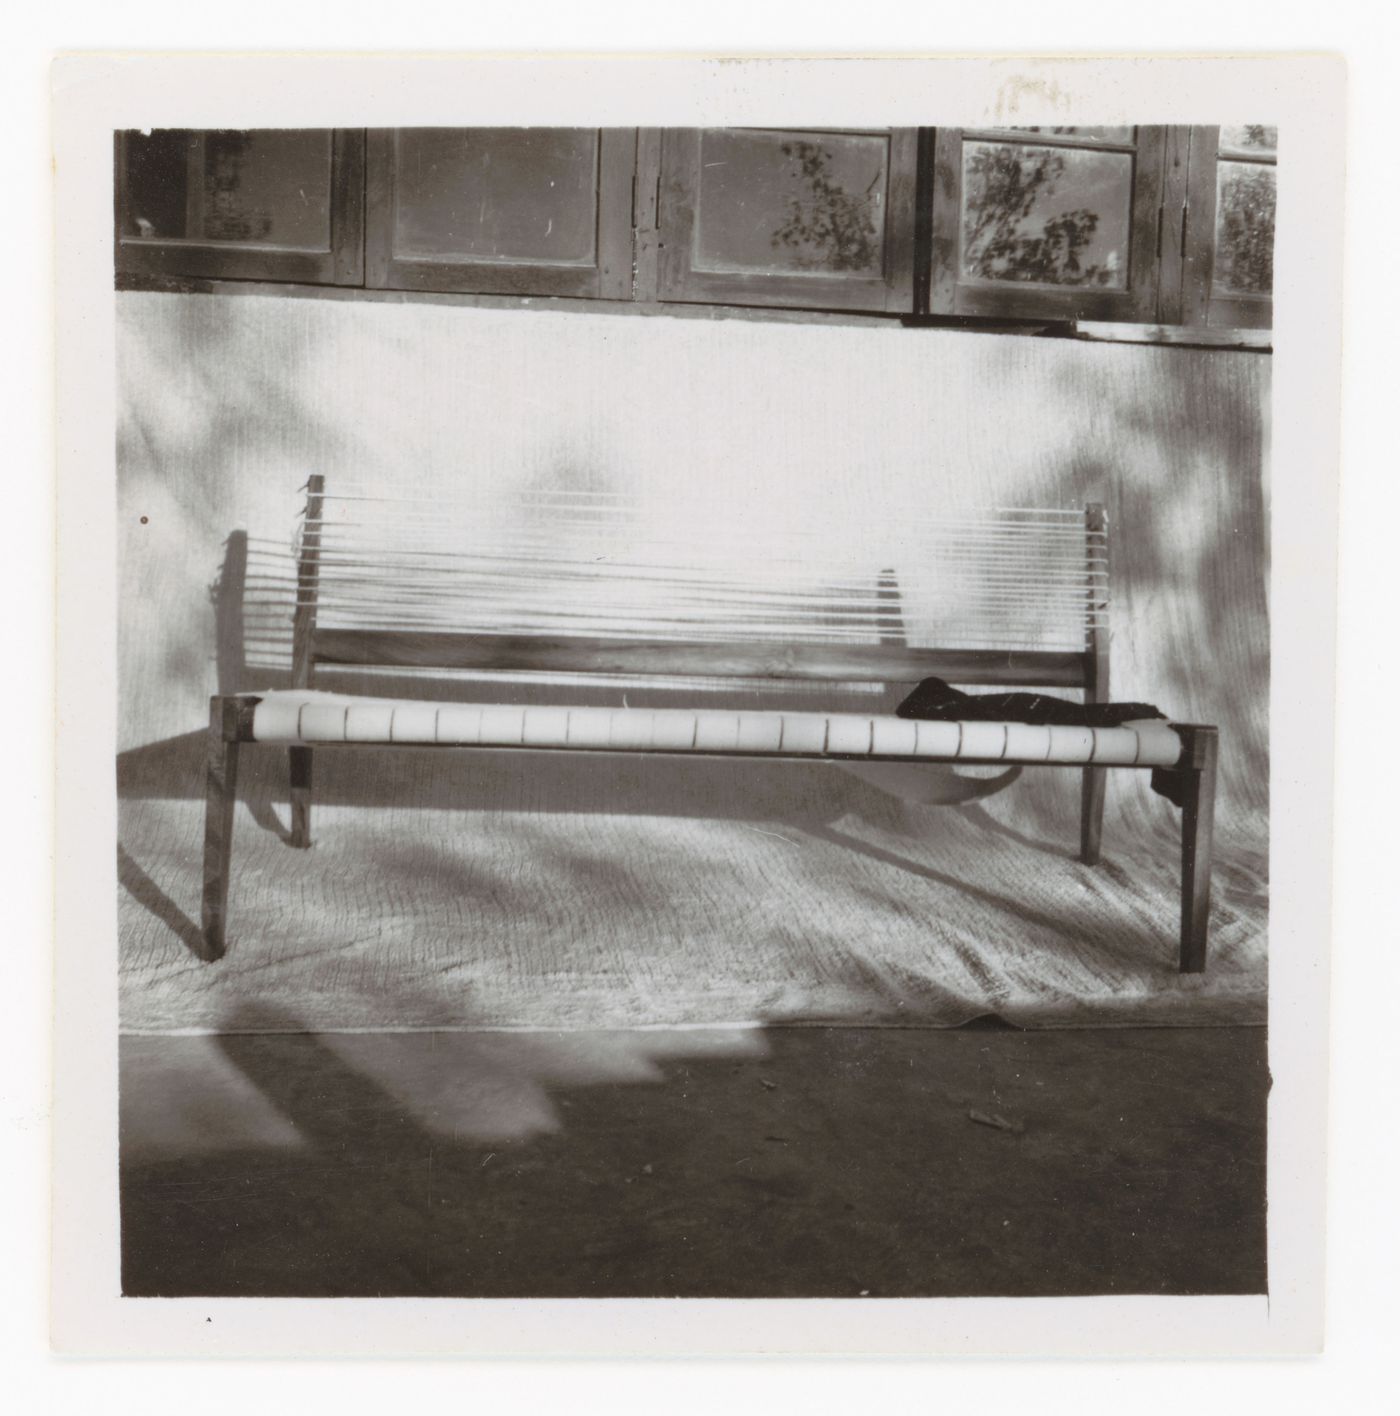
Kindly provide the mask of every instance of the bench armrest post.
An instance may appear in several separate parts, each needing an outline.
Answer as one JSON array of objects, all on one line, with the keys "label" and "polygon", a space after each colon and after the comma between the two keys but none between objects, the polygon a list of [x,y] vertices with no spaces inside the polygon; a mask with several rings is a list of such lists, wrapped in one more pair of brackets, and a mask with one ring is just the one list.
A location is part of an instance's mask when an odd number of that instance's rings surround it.
[{"label": "bench armrest post", "polygon": [[311,687],[314,665],[314,642],[324,501],[324,475],[315,473],[308,478],[307,496],[297,568],[296,604],[293,619],[293,646],[292,685],[298,688]]},{"label": "bench armrest post", "polygon": [[[1086,624],[1084,701],[1087,705],[1109,701],[1109,632],[1107,624],[1108,519],[1105,508],[1101,503],[1089,503],[1085,509],[1085,552],[1089,586]],[[1100,861],[1107,772],[1102,768],[1090,767],[1083,770],[1081,801],[1081,861],[1094,866]],[[1093,573],[1097,568],[1104,573],[1096,577]]]}]

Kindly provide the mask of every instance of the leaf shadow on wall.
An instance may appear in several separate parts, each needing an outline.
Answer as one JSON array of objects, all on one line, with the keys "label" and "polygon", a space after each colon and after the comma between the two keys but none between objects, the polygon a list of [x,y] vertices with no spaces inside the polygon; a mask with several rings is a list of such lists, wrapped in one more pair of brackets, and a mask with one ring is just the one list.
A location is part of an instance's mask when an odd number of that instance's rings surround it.
[{"label": "leaf shadow on wall", "polygon": [[[1225,732],[1225,796],[1259,814],[1269,768],[1264,725],[1268,678],[1267,545],[1256,409],[1247,405],[1249,384],[1232,373],[1247,356],[1161,350],[1148,360],[1152,375],[1086,389],[1084,371],[1064,375],[1063,396],[1072,409],[1096,399],[1096,416],[1112,437],[1084,431],[1054,475],[1065,501],[1096,497],[1107,502],[1115,532],[1116,582],[1138,656],[1153,675],[1147,690],[1171,713],[1220,722]],[[905,830],[936,820],[838,772],[808,765],[656,759],[612,761],[553,754],[318,753],[314,799],[324,805],[690,816],[788,824],[821,833],[848,817]],[[240,442],[269,446],[296,428],[298,444],[353,451],[348,430],[320,420],[287,371],[308,353],[291,341],[266,362],[278,376],[250,374],[234,400],[211,388],[207,399],[218,411],[188,449],[203,473],[177,495],[204,501],[192,514],[215,516],[214,487],[237,470]],[[1072,771],[1033,774],[1006,799],[974,810],[1004,836],[1072,847],[1077,821],[1077,777]],[[247,532],[230,534],[214,592],[215,663],[220,691],[285,686],[285,676],[261,670],[253,683],[246,650]],[[122,797],[201,797],[205,734],[195,731],[124,752],[117,764]],[[286,753],[262,747],[246,752],[240,796],[261,828],[285,839]],[[357,689],[385,696],[470,697],[459,683],[375,677]],[[1176,829],[1177,818],[1144,796],[1132,819],[1151,837]],[[141,883],[142,867],[128,854],[132,894],[159,916],[163,906]],[[512,701],[549,701],[549,690],[518,684],[489,694]],[[219,345],[218,321],[207,308],[186,337]],[[617,703],[612,691],[569,691],[580,703]],[[1124,449],[1147,450],[1147,473],[1123,465]],[[633,705],[675,701],[658,692],[631,695]],[[356,692],[354,676],[341,676],[333,686]],[[190,636],[170,635],[189,657]],[[188,944],[178,919],[171,927]]]},{"label": "leaf shadow on wall", "polygon": [[[1085,439],[1067,476],[1107,503],[1112,531],[1116,624],[1132,634],[1132,659],[1149,679],[1144,690],[1179,720],[1218,724],[1222,738],[1220,815],[1237,831],[1257,840],[1265,833],[1268,807],[1270,654],[1268,513],[1263,466],[1268,379],[1266,356],[1226,351],[1154,349],[1150,376],[1100,390],[1110,396],[1104,424],[1114,429],[1115,448],[1097,446]],[[1142,466],[1124,465],[1124,451],[1145,458]],[[1068,378],[1065,391],[1084,392],[1080,379]]]}]

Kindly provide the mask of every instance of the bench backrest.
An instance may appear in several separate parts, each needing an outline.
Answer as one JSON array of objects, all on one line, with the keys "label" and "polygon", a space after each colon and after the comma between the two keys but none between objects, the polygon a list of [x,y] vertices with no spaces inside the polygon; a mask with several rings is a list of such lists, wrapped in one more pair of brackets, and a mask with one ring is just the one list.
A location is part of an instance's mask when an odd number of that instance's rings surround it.
[{"label": "bench backrest", "polygon": [[837,564],[766,528],[701,555],[680,536],[634,540],[628,509],[600,496],[537,494],[514,507],[334,490],[318,474],[309,480],[299,548],[293,636],[293,683],[310,687],[317,665],[908,684],[934,674],[960,684],[1080,689],[1093,701],[1108,694],[1108,534],[1104,508],[966,513],[898,526],[898,558]]}]

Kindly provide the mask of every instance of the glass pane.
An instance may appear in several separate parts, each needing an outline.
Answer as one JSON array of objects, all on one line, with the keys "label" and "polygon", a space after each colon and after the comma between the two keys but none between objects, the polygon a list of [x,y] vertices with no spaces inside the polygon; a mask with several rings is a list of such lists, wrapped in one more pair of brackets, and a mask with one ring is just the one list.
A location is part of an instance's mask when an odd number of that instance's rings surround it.
[{"label": "glass pane", "polygon": [[1134,139],[1134,128],[1130,126],[1117,127],[1111,126],[1030,126],[1012,128],[1008,130],[1020,133],[1039,133],[1095,139],[1107,142],[1126,144],[1132,143]]},{"label": "glass pane", "polygon": [[597,212],[598,133],[591,129],[474,129],[406,129],[397,133],[395,255],[415,259],[587,266],[595,261]]},{"label": "glass pane", "polygon": [[178,239],[185,238],[188,204],[189,166],[192,146],[197,142],[196,135],[184,130],[157,130],[147,134],[132,133],[126,134],[122,233],[123,237]]},{"label": "glass pane", "polygon": [[1218,164],[1216,251],[1214,283],[1218,289],[1236,293],[1267,294],[1271,293],[1276,195],[1276,168],[1268,165],[1223,161]]},{"label": "glass pane", "polygon": [[1242,151],[1277,153],[1277,126],[1253,125],[1222,126],[1220,130],[1220,147]]},{"label": "glass pane", "polygon": [[716,129],[703,132],[695,229],[694,266],[702,271],[793,275],[839,273],[872,276],[881,274],[889,142],[884,135],[848,135]]},{"label": "glass pane", "polygon": [[975,279],[1123,289],[1127,286],[1133,166],[1132,154],[977,141],[964,143],[962,273]]},{"label": "glass pane", "polygon": [[329,130],[279,130],[233,131],[159,130],[148,134],[130,133],[126,140],[126,186],[122,234],[129,237],[242,244],[323,251],[330,247],[330,191],[332,136]]}]

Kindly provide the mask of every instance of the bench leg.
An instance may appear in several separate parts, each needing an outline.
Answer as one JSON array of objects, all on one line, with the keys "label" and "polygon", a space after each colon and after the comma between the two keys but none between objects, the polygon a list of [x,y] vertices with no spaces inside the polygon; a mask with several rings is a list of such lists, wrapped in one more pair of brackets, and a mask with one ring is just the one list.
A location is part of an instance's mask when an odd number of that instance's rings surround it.
[{"label": "bench leg", "polygon": [[305,747],[291,747],[289,751],[289,760],[291,823],[289,842],[293,847],[305,849],[311,845],[310,822],[312,778],[312,749]]},{"label": "bench leg", "polygon": [[206,803],[203,873],[202,927],[206,956],[210,961],[222,957],[226,947],[225,928],[240,744],[236,735],[235,700],[215,698],[212,703],[206,774]]},{"label": "bench leg", "polygon": [[1090,767],[1083,770],[1081,821],[1081,860],[1088,865],[1096,865],[1100,861],[1107,769]]},{"label": "bench leg", "polygon": [[1206,968],[1212,861],[1214,814],[1218,753],[1218,733],[1215,728],[1195,727],[1182,730],[1185,748],[1182,766],[1177,770],[1182,789],[1182,848],[1180,968],[1181,973],[1201,973]]}]

